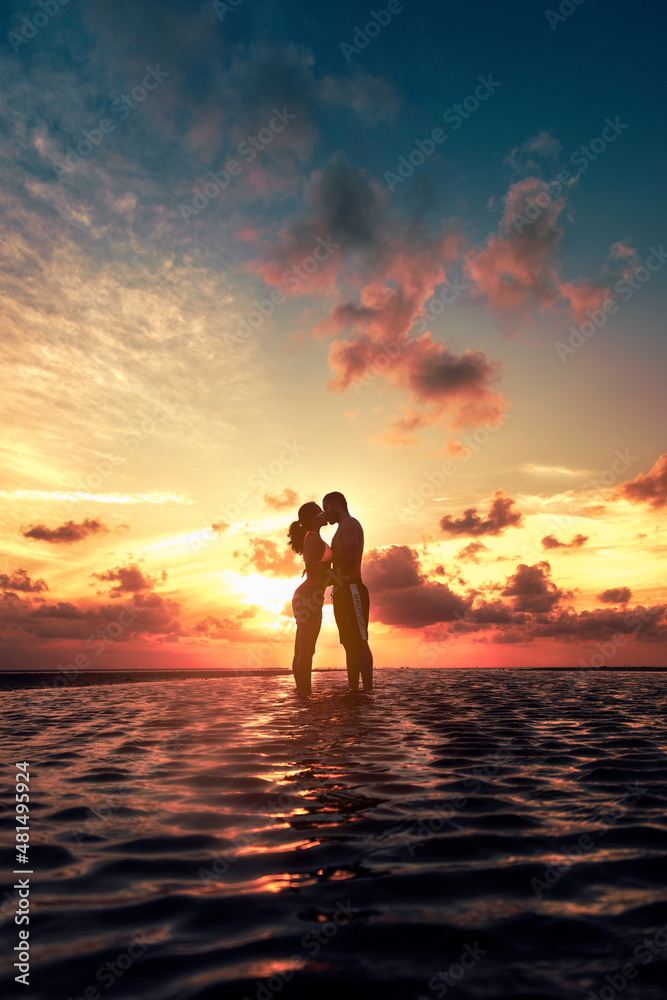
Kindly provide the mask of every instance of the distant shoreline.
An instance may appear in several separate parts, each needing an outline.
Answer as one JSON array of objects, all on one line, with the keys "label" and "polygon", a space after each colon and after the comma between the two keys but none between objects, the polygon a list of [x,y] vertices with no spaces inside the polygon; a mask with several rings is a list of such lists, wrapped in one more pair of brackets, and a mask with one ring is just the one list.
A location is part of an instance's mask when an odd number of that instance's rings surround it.
[{"label": "distant shoreline", "polygon": [[[266,676],[288,676],[292,672],[286,668],[261,668],[255,669],[213,668],[209,669],[197,668],[142,668],[119,670],[84,670],[76,673],[50,670],[24,670],[18,669],[0,672],[0,691],[8,691],[28,689],[60,689],[104,685],[158,682],[168,679],[179,680],[202,680],[235,677]],[[667,666],[640,666],[585,668],[576,667],[545,667],[403,667],[383,668],[389,670],[465,670],[532,671],[604,673],[645,672],[667,672]],[[345,672],[344,668],[331,668],[326,670],[314,669],[314,673]]]}]

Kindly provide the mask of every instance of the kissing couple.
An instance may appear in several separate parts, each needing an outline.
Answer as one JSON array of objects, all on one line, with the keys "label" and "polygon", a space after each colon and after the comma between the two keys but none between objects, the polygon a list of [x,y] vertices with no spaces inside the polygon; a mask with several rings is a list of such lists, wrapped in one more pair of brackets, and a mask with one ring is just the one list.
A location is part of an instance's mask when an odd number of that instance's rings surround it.
[{"label": "kissing couple", "polygon": [[[369,594],[361,579],[361,566],[364,544],[364,534],[360,522],[350,515],[345,497],[339,492],[332,492],[323,497],[322,508],[313,500],[299,507],[297,520],[292,522],[288,531],[289,546],[304,558],[306,579],[295,591],[292,600],[293,613],[297,624],[294,655],[292,667],[297,689],[300,693],[311,694],[312,661],[322,622],[322,610],[326,588],[333,586],[332,601],[341,644],[345,647],[348,681],[351,690],[358,690],[360,675],[364,691],[371,691],[373,658],[368,644]],[[330,547],[320,536],[320,529],[327,524],[338,524]]]}]

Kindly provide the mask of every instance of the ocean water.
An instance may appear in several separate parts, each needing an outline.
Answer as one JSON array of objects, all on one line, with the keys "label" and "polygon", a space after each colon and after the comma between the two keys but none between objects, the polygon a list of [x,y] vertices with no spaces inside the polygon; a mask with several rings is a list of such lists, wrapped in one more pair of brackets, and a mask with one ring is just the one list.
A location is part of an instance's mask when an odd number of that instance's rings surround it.
[{"label": "ocean water", "polygon": [[[251,676],[3,694],[0,947],[2,996],[136,1000],[248,1000],[344,998],[508,998],[664,998],[667,994],[667,780],[664,675],[631,672],[590,675],[518,670],[421,670],[377,670],[372,694],[349,694],[343,672],[315,674],[312,698],[296,696],[291,676]],[[14,983],[15,921],[14,762],[30,762],[30,988]]]}]

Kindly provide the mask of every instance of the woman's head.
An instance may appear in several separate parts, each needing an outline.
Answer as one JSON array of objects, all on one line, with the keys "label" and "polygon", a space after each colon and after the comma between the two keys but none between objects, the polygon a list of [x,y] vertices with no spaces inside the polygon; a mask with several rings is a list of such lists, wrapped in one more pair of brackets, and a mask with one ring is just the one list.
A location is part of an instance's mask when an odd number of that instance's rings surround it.
[{"label": "woman's head", "polygon": [[298,520],[292,522],[288,530],[288,538],[289,544],[293,551],[299,554],[303,554],[303,546],[306,533],[311,530],[316,530],[326,523],[326,519],[320,506],[315,501],[310,501],[301,506],[298,511]]}]

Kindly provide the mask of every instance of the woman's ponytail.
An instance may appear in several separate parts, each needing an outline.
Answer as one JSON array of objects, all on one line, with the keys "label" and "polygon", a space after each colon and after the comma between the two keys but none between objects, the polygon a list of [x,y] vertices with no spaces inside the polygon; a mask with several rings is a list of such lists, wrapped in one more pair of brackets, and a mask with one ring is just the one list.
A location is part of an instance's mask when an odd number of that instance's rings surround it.
[{"label": "woman's ponytail", "polygon": [[295,553],[302,555],[303,553],[305,535],[309,531],[313,529],[313,521],[316,516],[321,513],[321,509],[318,504],[313,501],[310,501],[300,507],[298,511],[298,520],[292,522],[288,530],[287,534],[289,545]]},{"label": "woman's ponytail", "polygon": [[304,541],[307,530],[305,526],[298,520],[294,520],[290,525],[288,531],[288,538],[289,544],[293,551],[298,554],[303,554]]}]

